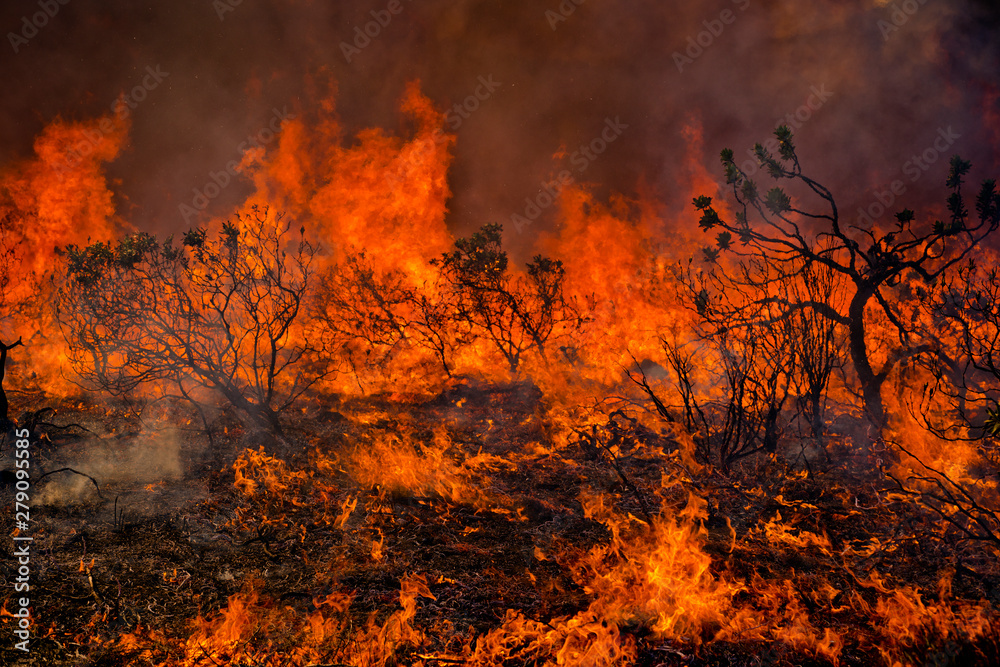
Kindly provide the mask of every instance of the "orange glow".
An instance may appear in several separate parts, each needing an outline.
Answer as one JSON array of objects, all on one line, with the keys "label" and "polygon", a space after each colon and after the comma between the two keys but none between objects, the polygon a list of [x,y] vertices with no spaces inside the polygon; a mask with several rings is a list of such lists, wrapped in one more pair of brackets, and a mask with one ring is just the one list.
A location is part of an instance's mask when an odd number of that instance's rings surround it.
[{"label": "orange glow", "polygon": [[35,157],[4,167],[0,175],[0,221],[3,225],[4,244],[14,251],[14,265],[10,267],[11,283],[3,296],[7,306],[19,314],[15,322],[5,323],[2,332],[5,339],[24,338],[30,372],[18,367],[18,374],[58,396],[78,391],[63,378],[68,372],[62,338],[50,309],[53,271],[59,264],[55,249],[69,245],[111,240],[128,226],[117,216],[103,165],[115,159],[124,147],[128,130],[128,123],[108,117],[88,122],[69,122],[57,120],[44,129],[34,142]]},{"label": "orange glow", "polygon": [[[679,213],[648,196],[599,198],[590,185],[570,185],[559,196],[556,226],[524,244],[562,263],[564,294],[575,310],[538,349],[509,364],[496,337],[480,332],[440,259],[457,244],[449,228],[449,171],[457,139],[415,81],[399,100],[400,133],[370,127],[348,137],[331,96],[286,123],[271,150],[247,151],[240,166],[255,188],[236,216],[267,207],[319,249],[301,316],[283,335],[303,346],[302,367],[323,376],[283,418],[289,427],[269,448],[245,449],[221,473],[232,508],[215,528],[261,561],[238,560],[217,579],[241,583],[205,603],[188,629],[170,631],[138,625],[115,644],[149,663],[166,666],[347,664],[379,667],[402,664],[625,666],[647,658],[649,646],[676,648],[688,662],[719,645],[765,646],[820,662],[854,664],[856,650],[902,666],[911,652],[934,641],[973,641],[996,632],[997,612],[955,575],[964,558],[961,505],[915,499],[922,494],[969,489],[965,506],[1000,507],[996,475],[983,474],[985,443],[953,441],[930,434],[920,418],[949,416],[943,402],[915,410],[936,378],[916,363],[900,363],[883,388],[890,423],[882,439],[868,427],[845,354],[822,391],[829,408],[818,428],[806,422],[806,391],[772,349],[756,357],[750,346],[783,322],[775,302],[807,284],[805,273],[750,294],[718,294],[734,308],[767,296],[758,330],[708,326],[702,316],[708,307],[684,280],[705,276],[701,235],[687,203],[699,194],[720,195],[720,185],[701,160],[710,145],[697,118],[686,123]],[[48,304],[57,246],[115,240],[127,227],[116,215],[102,167],[125,146],[127,126],[104,119],[86,123],[55,122],[35,142],[36,157],[0,173],[0,212],[19,255],[8,300],[30,301],[37,325],[1,331],[30,341],[30,360],[12,380],[62,396],[73,390],[63,369],[66,352]],[[470,588],[454,570],[497,560],[509,546],[511,588],[466,630],[441,619]],[[771,362],[782,402],[771,414],[780,446],[742,413],[766,400],[767,388],[743,378],[745,392],[728,398],[726,381]],[[944,569],[920,582],[883,565],[926,537],[954,550]],[[873,302],[863,316],[876,366],[892,358],[898,326]],[[439,529],[441,549],[426,567],[396,552],[417,542],[404,531],[415,526]],[[502,261],[489,254],[490,295],[528,283],[523,258],[507,248],[508,273],[497,279]],[[360,314],[340,331],[323,331],[323,307],[345,295]],[[176,566],[157,570],[157,583],[173,592],[195,590],[198,575]],[[950,345],[964,331],[945,329],[915,300],[906,316]],[[543,613],[513,604],[516,584],[547,596]],[[737,432],[751,451],[731,461],[717,456],[721,441]],[[312,568],[294,590],[274,583],[287,564]],[[390,577],[400,594],[364,596],[375,572]],[[249,283],[256,285],[282,266],[277,257],[253,264]],[[97,599],[95,563],[81,557],[78,571]],[[514,533],[524,542],[487,551],[477,540],[506,540]],[[386,340],[360,341],[361,320],[379,330]],[[258,352],[258,340],[229,341],[229,350]],[[241,430],[223,427],[224,447],[237,443]],[[167,485],[138,486],[159,502]],[[683,370],[670,349],[690,354]],[[887,474],[906,480],[908,488],[896,489]],[[967,331],[987,331],[991,325],[974,321]],[[127,353],[112,349],[107,357],[121,363]],[[66,162],[68,149],[87,154]],[[718,214],[733,214],[723,199]]]}]

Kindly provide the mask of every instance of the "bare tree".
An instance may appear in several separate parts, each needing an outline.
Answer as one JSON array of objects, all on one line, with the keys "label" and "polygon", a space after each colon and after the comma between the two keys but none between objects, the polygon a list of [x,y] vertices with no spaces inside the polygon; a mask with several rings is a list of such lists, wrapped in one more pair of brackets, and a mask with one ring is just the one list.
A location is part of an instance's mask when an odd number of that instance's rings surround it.
[{"label": "bare tree", "polygon": [[[821,448],[828,388],[833,373],[842,363],[843,342],[836,323],[806,309],[775,318],[765,293],[745,286],[735,290],[724,275],[694,271],[692,260],[685,269],[678,269],[678,299],[697,313],[691,338],[684,338],[678,329],[660,337],[664,352],[669,390],[654,388],[637,363],[628,375],[652,401],[658,413],[669,421],[678,422],[692,435],[699,459],[727,471],[739,460],[761,452],[775,453],[792,420],[803,415]],[[770,290],[786,299],[823,299],[838,304],[838,276],[820,267],[807,267],[798,272],[793,281],[768,285]],[[766,265],[751,269],[758,275],[768,275]],[[797,405],[794,412],[785,409],[793,395]]]},{"label": "bare tree", "polygon": [[[936,356],[925,363],[935,380],[927,385],[916,413],[935,434],[943,438],[975,441],[1000,437],[1000,272],[996,267],[984,269],[982,257],[961,268],[953,279],[943,282],[927,299],[936,331]],[[941,405],[948,406],[942,415]]]},{"label": "bare tree", "polygon": [[[654,387],[638,365],[628,375],[652,401],[660,415],[670,421],[678,421],[692,436],[698,457],[703,463],[717,465],[727,473],[737,461],[762,452],[776,452],[786,422],[783,412],[792,384],[794,358],[791,319],[769,326],[749,324],[733,327],[717,323],[706,303],[702,311],[705,317],[696,328],[694,340],[682,341],[678,333],[661,336],[672,393],[666,393]],[[671,395],[676,396],[678,404],[672,402]]]},{"label": "bare tree", "polygon": [[407,346],[415,346],[429,351],[437,360],[446,374],[451,376],[451,360],[454,349],[465,340],[468,333],[454,316],[453,310],[440,296],[440,286],[436,283],[414,286],[400,270],[378,272],[367,259],[364,253],[352,253],[321,276],[310,307],[310,319],[326,352],[336,358],[346,358],[357,375],[360,365],[381,370],[391,363],[399,350]]},{"label": "bare tree", "polygon": [[551,338],[579,326],[583,321],[574,303],[563,294],[565,271],[560,261],[537,255],[527,266],[526,275],[515,275],[509,270],[507,253],[502,250],[500,224],[487,224],[471,237],[457,240],[454,249],[435,261],[442,274],[445,299],[454,306],[457,319],[468,324],[472,332],[490,341],[505,358],[511,372],[516,372],[525,354],[535,352],[545,361],[547,344]]},{"label": "bare tree", "polygon": [[[757,300],[762,317],[760,324],[774,323],[806,310],[846,328],[850,356],[870,422],[880,431],[886,422],[881,388],[898,362],[930,350],[931,346],[906,315],[913,306],[900,285],[913,279],[929,285],[944,278],[1000,226],[1000,199],[991,180],[984,183],[977,201],[978,220],[971,219],[962,201],[961,186],[971,164],[954,156],[946,184],[953,192],[948,199],[949,221],[919,224],[910,209],[896,214],[896,223],[886,232],[874,226],[844,226],[832,194],[827,188],[802,173],[789,128],[782,126],[775,131],[780,154],[776,157],[758,143],[754,151],[759,162],[774,180],[789,180],[807,195],[817,197],[821,206],[816,210],[804,209],[778,186],[761,195],[755,182],[738,167],[729,148],[721,153],[727,184],[731,186],[737,209],[735,220],[724,220],[712,205],[711,196],[695,197],[694,206],[701,214],[700,225],[704,231],[719,229],[715,247],[705,249],[706,257],[714,262],[723,250],[734,254],[740,268],[729,277],[716,269],[714,278],[729,289],[762,294]],[[819,265],[843,277],[846,283],[845,309],[825,299],[773,293],[769,287],[796,279],[803,270]],[[871,304],[880,310],[894,333],[891,349],[874,351],[866,310]]]},{"label": "bare tree", "polygon": [[182,397],[195,403],[200,390],[218,392],[253,424],[280,431],[279,414],[317,378],[290,371],[310,348],[291,329],[301,309],[309,281],[314,248],[305,240],[303,228],[296,243],[288,240],[290,225],[256,206],[251,213],[226,223],[214,240],[201,228],[185,233],[181,247],[174,247],[170,238],[161,244],[148,234],[133,234],[116,242],[66,248],[66,276],[58,291],[57,310],[61,327],[72,352],[72,363],[83,378],[114,394],[128,393],[144,385],[158,384],[173,387]]},{"label": "bare tree", "polygon": [[[788,319],[790,327],[790,343],[793,353],[793,366],[791,370],[791,378],[799,404],[799,413],[804,415],[814,437],[820,444],[825,430],[825,416],[829,385],[835,371],[842,368],[845,355],[845,342],[839,324],[834,320],[823,316],[813,309],[801,309]],[[844,277],[821,265],[814,264],[803,268],[797,281],[781,286],[782,293],[789,302],[803,302],[808,301],[828,303],[838,311],[843,309]]]},{"label": "bare tree", "polygon": [[768,298],[776,296],[788,303],[821,302],[839,310],[843,308],[844,279],[821,264],[806,264],[779,281],[769,267],[756,261],[749,261],[738,269],[742,272],[738,281],[732,281],[729,274],[719,272],[695,273],[690,268],[679,276],[688,293],[679,299],[697,312],[704,337],[724,340],[736,331],[759,337],[765,329],[768,336],[779,336],[769,344],[773,352],[781,351],[781,361],[790,384],[795,390],[798,413],[804,416],[814,437],[820,439],[824,429],[824,415],[828,389],[833,372],[843,365],[844,343],[839,324],[810,308],[782,312],[774,309]]}]

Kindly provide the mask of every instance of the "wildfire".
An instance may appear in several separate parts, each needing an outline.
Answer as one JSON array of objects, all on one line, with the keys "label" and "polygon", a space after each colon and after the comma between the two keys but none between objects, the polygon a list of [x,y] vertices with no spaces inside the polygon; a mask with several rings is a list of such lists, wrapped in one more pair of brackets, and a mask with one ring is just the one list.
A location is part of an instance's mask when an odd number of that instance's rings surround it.
[{"label": "wildfire", "polygon": [[8,165],[0,173],[0,218],[4,248],[12,253],[4,273],[10,276],[10,284],[5,286],[2,300],[8,309],[19,312],[16,321],[4,321],[2,330],[5,338],[21,337],[28,342],[26,352],[30,357],[30,373],[21,372],[29,381],[59,395],[71,390],[67,382],[66,352],[50,307],[53,288],[53,268],[59,265],[57,249],[69,245],[111,240],[127,226],[116,213],[111,191],[104,173],[104,164],[115,159],[122,150],[128,131],[128,123],[109,117],[87,122],[69,122],[58,120],[46,127],[34,142],[35,156],[20,163]]},{"label": "wildfire", "polygon": [[[102,170],[122,150],[128,127],[110,120],[51,124],[35,143],[36,157],[0,174],[4,243],[17,251],[7,301],[30,305],[35,325],[12,319],[9,330],[30,339],[30,369],[15,380],[66,396],[65,356],[130,370],[114,389],[131,399],[166,398],[194,406],[213,448],[239,443],[239,453],[212,469],[211,537],[169,523],[204,560],[208,541],[229,544],[225,569],[213,574],[218,595],[201,597],[195,565],[159,569],[157,585],[198,606],[198,617],[182,628],[121,617],[132,629],[110,643],[146,664],[192,667],[215,665],[629,665],[666,651],[684,662],[767,646],[780,654],[836,665],[878,655],[887,665],[908,664],[921,647],[993,641],[997,611],[956,575],[996,570],[972,547],[1000,543],[996,473],[986,450],[999,431],[993,389],[972,382],[935,394],[955,369],[920,365],[921,355],[960,353],[963,341],[989,339],[998,322],[987,292],[977,292],[973,315],[933,312],[929,303],[954,297],[955,285],[903,276],[884,289],[923,295],[894,310],[877,288],[854,310],[845,303],[850,274],[862,251],[848,243],[777,269],[751,252],[769,243],[725,197],[698,157],[707,150],[699,122],[687,123],[684,189],[714,241],[672,211],[649,197],[599,196],[585,183],[566,187],[559,194],[557,226],[534,244],[544,253],[524,263],[495,225],[458,239],[448,229],[449,171],[457,138],[444,130],[446,118],[413,82],[401,96],[401,134],[370,127],[348,138],[331,99],[285,122],[274,149],[247,152],[240,165],[255,191],[234,214],[189,231],[175,245],[124,232]],[[140,300],[115,278],[110,305],[82,325],[76,357],[56,332],[72,329],[45,305],[74,286],[97,302],[107,274],[172,279]],[[797,230],[825,217],[793,209],[785,192],[760,193],[727,163],[738,201],[780,214]],[[105,621],[112,578],[86,553],[73,572]],[[904,568],[923,540],[952,549],[930,576]],[[865,342],[884,424],[873,415],[871,385],[860,388],[858,322]],[[893,232],[874,229],[871,255],[894,268]],[[951,431],[934,426],[979,400]],[[145,481],[145,496],[167,497],[170,484]],[[992,357],[968,362],[990,381]],[[940,227],[927,247],[960,233]],[[932,329],[936,338],[919,346],[909,340]],[[59,266],[74,274],[58,293]],[[795,150],[778,130],[783,160]],[[991,196],[980,195],[977,209],[991,213]],[[245,424],[218,428],[233,413]],[[267,428],[266,446],[247,446]],[[114,533],[128,530],[115,509]]]}]

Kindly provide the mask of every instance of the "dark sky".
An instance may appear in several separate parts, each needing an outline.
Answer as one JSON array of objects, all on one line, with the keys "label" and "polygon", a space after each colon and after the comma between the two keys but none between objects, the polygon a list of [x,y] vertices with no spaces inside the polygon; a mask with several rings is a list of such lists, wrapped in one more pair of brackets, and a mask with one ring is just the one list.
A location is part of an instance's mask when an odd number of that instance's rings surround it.
[{"label": "dark sky", "polygon": [[[845,208],[872,201],[873,188],[903,177],[906,161],[932,146],[942,127],[960,135],[949,148],[976,162],[975,180],[995,174],[1000,163],[998,36],[992,3],[965,1],[856,2],[609,0],[562,0],[565,20],[553,21],[561,0],[398,0],[401,10],[348,64],[340,43],[354,39],[354,29],[389,7],[389,0],[332,1],[304,0],[190,0],[129,1],[40,0],[59,9],[15,54],[10,35],[24,32],[24,20],[41,11],[39,0],[6,0],[0,9],[2,100],[0,107],[0,164],[30,157],[33,138],[56,117],[80,121],[106,113],[119,94],[140,85],[150,67],[170,74],[131,112],[132,129],[127,149],[108,169],[121,214],[136,226],[166,234],[187,227],[176,208],[207,180],[208,172],[237,157],[239,142],[268,123],[273,109],[316,110],[316,81],[330,76],[338,83],[337,111],[349,135],[367,126],[403,131],[397,106],[406,82],[420,78],[424,91],[442,111],[472,94],[483,76],[503,84],[461,125],[451,172],[450,228],[461,233],[490,221],[505,222],[560,164],[552,157],[563,146],[570,152],[599,135],[607,117],[619,117],[629,128],[580,177],[596,184],[597,193],[649,191],[670,211],[685,210],[689,192],[675,186],[684,169],[684,124],[701,123],[705,138],[703,162],[716,174],[718,150],[729,145],[739,150],[768,135],[778,119],[799,109],[817,89],[826,98],[795,133],[806,168],[831,186]],[[942,158],[915,181],[909,195],[939,200],[947,162]],[[220,216],[249,192],[249,186],[228,188],[208,211]],[[691,39],[708,45],[679,71],[677,56],[688,50]]]}]

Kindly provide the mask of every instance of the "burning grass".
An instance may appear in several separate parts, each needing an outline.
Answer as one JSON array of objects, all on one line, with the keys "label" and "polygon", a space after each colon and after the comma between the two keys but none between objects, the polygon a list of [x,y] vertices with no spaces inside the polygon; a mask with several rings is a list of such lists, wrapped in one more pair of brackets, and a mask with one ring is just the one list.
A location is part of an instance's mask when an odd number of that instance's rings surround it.
[{"label": "burning grass", "polygon": [[[298,448],[282,458],[259,448],[241,449],[236,433],[224,437],[235,457],[221,470],[192,447],[181,452],[188,474],[176,486],[199,484],[165,504],[153,502],[163,488],[108,482],[99,498],[38,509],[36,538],[48,546],[40,555],[36,613],[47,625],[34,650],[52,664],[92,664],[177,665],[514,665],[712,664],[764,655],[771,664],[920,664],[925,654],[958,664],[987,664],[997,655],[997,563],[941,528],[934,517],[884,483],[861,486],[844,470],[815,475],[746,467],[739,482],[684,466],[678,444],[663,431],[615,451],[615,463],[563,438],[552,440],[524,423],[546,418],[545,404],[504,387],[482,386],[418,405],[345,403],[343,419],[302,418],[287,436]],[[54,436],[46,454],[54,460],[72,442]],[[59,417],[85,422],[88,412],[63,406]],[[113,493],[125,519],[108,516]],[[499,425],[490,417],[502,412],[519,415]]]}]

